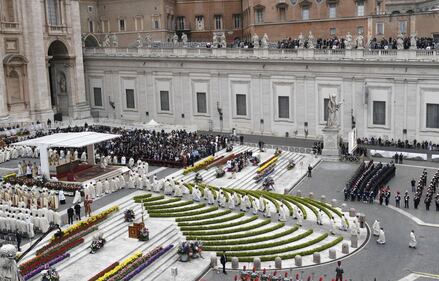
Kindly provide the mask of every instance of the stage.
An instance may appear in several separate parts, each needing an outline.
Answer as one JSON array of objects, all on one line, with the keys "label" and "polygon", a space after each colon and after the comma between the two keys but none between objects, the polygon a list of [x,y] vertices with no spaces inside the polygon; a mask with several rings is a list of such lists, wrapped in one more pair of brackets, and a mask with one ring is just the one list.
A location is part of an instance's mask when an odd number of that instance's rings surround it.
[{"label": "stage", "polygon": [[129,173],[130,169],[124,166],[107,166],[105,169],[98,165],[91,166],[87,164],[81,164],[77,167],[88,166],[64,175],[57,176],[58,181],[68,183],[73,183],[81,185],[87,184],[94,183],[100,180],[110,179],[119,176],[123,174]]}]

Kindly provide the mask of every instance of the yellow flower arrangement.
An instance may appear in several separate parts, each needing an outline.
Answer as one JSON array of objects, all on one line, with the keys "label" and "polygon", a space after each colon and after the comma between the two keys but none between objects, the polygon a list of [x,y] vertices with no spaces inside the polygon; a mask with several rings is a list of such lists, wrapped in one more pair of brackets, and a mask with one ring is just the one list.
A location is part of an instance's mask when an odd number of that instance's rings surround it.
[{"label": "yellow flower arrangement", "polygon": [[[69,235],[69,234],[73,233],[82,227],[91,224],[100,219],[110,214],[119,210],[119,206],[114,206],[96,215],[90,216],[87,220],[78,222],[64,230],[63,231],[63,236]],[[54,235],[51,239],[51,240],[55,240],[55,236]]]},{"label": "yellow flower arrangement", "polygon": [[273,157],[268,161],[262,165],[262,166],[257,169],[257,173],[261,173],[262,172],[267,168],[278,161],[279,158],[276,156]]},{"label": "yellow flower arrangement", "polygon": [[104,281],[116,274],[125,267],[133,262],[142,256],[142,253],[138,251],[139,252],[135,252],[134,254],[123,261],[113,269],[98,279],[97,281]]},{"label": "yellow flower arrangement", "polygon": [[195,163],[194,166],[186,168],[183,172],[184,175],[189,174],[187,173],[195,172],[202,169],[211,163],[215,160],[214,156],[210,156],[208,157],[203,159]]},{"label": "yellow flower arrangement", "polygon": [[9,178],[13,178],[16,177],[16,173],[12,173],[8,174],[3,177],[3,181],[6,182],[7,182]]}]

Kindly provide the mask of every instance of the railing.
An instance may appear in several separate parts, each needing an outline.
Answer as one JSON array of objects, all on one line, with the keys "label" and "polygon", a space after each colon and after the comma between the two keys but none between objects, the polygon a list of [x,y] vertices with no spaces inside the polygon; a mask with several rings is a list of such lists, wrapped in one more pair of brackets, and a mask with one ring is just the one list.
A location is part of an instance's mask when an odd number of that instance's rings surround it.
[{"label": "railing", "polygon": [[63,25],[48,25],[47,28],[48,28],[48,32],[51,33],[65,33],[67,31],[67,27]]},{"label": "railing", "polygon": [[[158,56],[169,57],[194,57],[201,56],[205,57],[232,58],[252,58],[275,59],[290,59],[311,60],[315,59],[330,60],[366,60],[371,61],[375,60],[392,61],[409,61],[418,60],[439,62],[439,50],[370,50],[354,49],[350,50],[342,49],[299,49],[251,48],[208,48],[198,47],[194,48],[186,47],[176,47],[158,48],[157,46],[151,45],[150,47],[138,48],[84,48],[84,56],[141,56],[146,57],[150,56],[154,57]],[[160,46],[164,46],[162,42]]]},{"label": "railing", "polygon": [[19,32],[20,30],[20,24],[17,22],[1,22],[1,31],[4,32]]}]

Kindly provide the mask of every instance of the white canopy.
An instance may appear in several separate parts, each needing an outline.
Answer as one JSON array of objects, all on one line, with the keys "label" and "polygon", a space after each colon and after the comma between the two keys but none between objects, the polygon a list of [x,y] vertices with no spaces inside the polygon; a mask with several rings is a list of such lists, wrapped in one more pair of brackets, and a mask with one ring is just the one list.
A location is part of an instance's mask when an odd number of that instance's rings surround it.
[{"label": "white canopy", "polygon": [[160,124],[154,120],[153,119],[146,124],[148,126],[159,126]]},{"label": "white canopy", "polygon": [[112,134],[108,134],[93,132],[76,132],[74,133],[60,133],[49,135],[42,137],[23,141],[11,144],[13,145],[34,146],[61,147],[84,147],[93,144],[101,142],[120,137],[120,135]]}]

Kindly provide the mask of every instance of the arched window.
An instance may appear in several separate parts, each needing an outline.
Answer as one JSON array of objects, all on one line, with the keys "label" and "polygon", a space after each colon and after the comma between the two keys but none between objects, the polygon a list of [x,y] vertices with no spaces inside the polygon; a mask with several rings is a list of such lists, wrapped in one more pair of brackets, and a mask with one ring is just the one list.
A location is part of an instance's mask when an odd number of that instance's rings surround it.
[{"label": "arched window", "polygon": [[48,21],[50,25],[52,25],[56,26],[61,24],[60,9],[60,5],[59,0],[47,0],[48,6],[47,8],[48,12]]},{"label": "arched window", "polygon": [[23,101],[22,98],[20,87],[20,78],[18,73],[14,70],[12,70],[8,75],[7,80],[7,84],[8,102],[10,105],[19,103]]}]

